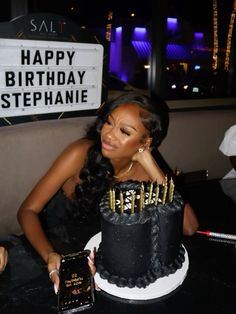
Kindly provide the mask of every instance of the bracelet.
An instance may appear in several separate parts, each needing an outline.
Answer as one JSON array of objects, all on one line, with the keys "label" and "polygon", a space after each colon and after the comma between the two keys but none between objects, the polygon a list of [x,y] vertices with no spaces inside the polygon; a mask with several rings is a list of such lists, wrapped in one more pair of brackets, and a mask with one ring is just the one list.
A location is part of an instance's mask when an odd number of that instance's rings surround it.
[{"label": "bracelet", "polygon": [[59,270],[56,268],[52,269],[49,273],[49,278],[51,279],[53,273],[57,273],[58,276],[59,274]]}]

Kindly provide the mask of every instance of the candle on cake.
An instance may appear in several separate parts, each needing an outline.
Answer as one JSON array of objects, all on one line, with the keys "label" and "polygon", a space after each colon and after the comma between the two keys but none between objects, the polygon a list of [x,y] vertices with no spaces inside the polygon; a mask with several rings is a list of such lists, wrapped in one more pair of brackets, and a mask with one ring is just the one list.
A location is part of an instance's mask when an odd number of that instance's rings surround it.
[{"label": "candle on cake", "polygon": [[120,191],[120,213],[123,214],[124,212],[124,200],[122,191]]},{"label": "candle on cake", "polygon": [[167,182],[167,176],[165,176],[165,179],[163,187],[162,203],[163,204],[165,204],[166,200],[168,187]]},{"label": "candle on cake", "polygon": [[131,214],[134,214],[135,200],[135,193],[133,190],[131,193]]},{"label": "candle on cake", "polygon": [[169,192],[168,197],[170,204],[173,200],[174,190],[174,182],[172,178],[171,177],[169,184]]},{"label": "candle on cake", "polygon": [[151,182],[149,186],[149,190],[148,203],[149,205],[151,202],[153,190],[153,183]]},{"label": "candle on cake", "polygon": [[155,197],[154,204],[157,205],[159,196],[159,191],[160,189],[158,183],[156,183],[155,193]]},{"label": "candle on cake", "polygon": [[144,186],[142,182],[140,192],[140,200],[139,204],[140,208],[139,207],[140,212],[141,212],[144,206]]}]

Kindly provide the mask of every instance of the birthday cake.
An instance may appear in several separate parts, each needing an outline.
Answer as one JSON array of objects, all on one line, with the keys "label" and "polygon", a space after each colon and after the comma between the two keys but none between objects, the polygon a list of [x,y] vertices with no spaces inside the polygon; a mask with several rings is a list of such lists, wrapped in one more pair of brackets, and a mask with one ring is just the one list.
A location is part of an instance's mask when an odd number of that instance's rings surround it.
[{"label": "birthday cake", "polygon": [[185,259],[184,249],[181,244],[182,236],[183,208],[183,201],[179,193],[174,190],[174,185],[172,180],[162,185],[130,181],[118,183],[103,197],[100,204],[101,220],[101,240],[96,257],[96,263],[97,271],[101,278],[119,287],[132,287],[144,288],[158,279],[174,273],[181,267]]}]

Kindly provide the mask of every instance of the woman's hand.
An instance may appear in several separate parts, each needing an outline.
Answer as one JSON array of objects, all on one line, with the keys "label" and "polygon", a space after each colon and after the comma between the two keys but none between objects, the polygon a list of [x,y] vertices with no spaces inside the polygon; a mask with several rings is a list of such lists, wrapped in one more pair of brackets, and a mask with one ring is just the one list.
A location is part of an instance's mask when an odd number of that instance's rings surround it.
[{"label": "woman's hand", "polygon": [[[96,248],[92,249],[94,250],[91,250],[88,258],[88,262],[92,275],[94,276],[96,272],[95,261]],[[95,288],[98,292],[99,291],[101,290],[95,282]]]},{"label": "woman's hand", "polygon": [[8,260],[8,251],[4,248],[6,247],[0,246],[0,272],[4,271],[5,268],[7,264]]},{"label": "woman's hand", "polygon": [[144,147],[140,149],[133,155],[132,160],[135,161],[139,162],[149,176],[150,178],[153,182],[157,182],[159,184],[163,184],[165,177],[164,173],[156,162],[154,158],[151,153],[151,149],[148,147]]},{"label": "woman's hand", "polygon": [[50,252],[48,256],[48,268],[49,276],[54,285],[54,290],[56,295],[57,294],[59,290],[59,286],[60,280],[59,275],[59,271],[61,263],[61,255],[56,252]]},{"label": "woman's hand", "polygon": [[146,161],[144,160],[146,159],[153,158],[151,154],[151,151],[149,147],[145,148],[141,148],[133,155],[132,159],[133,161],[137,161],[141,164]]},{"label": "woman's hand", "polygon": [[96,272],[95,261],[96,248],[94,248],[94,249],[90,251],[90,253],[88,257],[88,262],[92,275],[94,276]]}]

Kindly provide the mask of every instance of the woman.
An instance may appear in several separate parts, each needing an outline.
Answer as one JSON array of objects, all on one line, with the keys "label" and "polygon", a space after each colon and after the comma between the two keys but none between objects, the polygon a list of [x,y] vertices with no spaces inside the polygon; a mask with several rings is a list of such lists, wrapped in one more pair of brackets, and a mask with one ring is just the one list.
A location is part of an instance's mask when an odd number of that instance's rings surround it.
[{"label": "woman", "polygon": [[[96,216],[99,200],[112,183],[116,181],[136,180],[141,181],[155,181],[162,185],[165,175],[152,155],[161,140],[161,124],[158,103],[154,103],[147,97],[132,93],[120,97],[110,103],[105,104],[99,109],[97,118],[94,125],[88,131],[86,137],[71,144],[57,159],[52,166],[31,192],[21,206],[18,212],[18,219],[26,236],[29,241],[47,264],[48,270],[56,293],[58,289],[59,283],[58,271],[61,257],[47,237],[40,222],[39,215],[50,200],[57,196],[58,191],[62,191],[67,200],[76,201],[76,208],[70,217],[78,217],[83,221],[92,213]],[[197,220],[191,208],[186,206],[184,217],[184,229],[192,234],[197,228]]]},{"label": "woman", "polygon": [[8,260],[8,252],[5,247],[1,246],[0,247],[0,272],[3,272],[7,264]]}]

